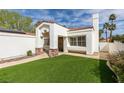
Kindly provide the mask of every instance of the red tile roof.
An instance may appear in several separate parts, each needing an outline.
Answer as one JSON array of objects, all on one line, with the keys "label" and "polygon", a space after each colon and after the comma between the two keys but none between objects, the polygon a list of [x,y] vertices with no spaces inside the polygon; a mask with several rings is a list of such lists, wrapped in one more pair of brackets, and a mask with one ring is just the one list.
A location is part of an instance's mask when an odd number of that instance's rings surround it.
[{"label": "red tile roof", "polygon": [[90,27],[85,27],[73,28],[69,28],[68,27],[69,31],[81,30],[88,29],[92,29],[94,27],[92,26],[88,26]]},{"label": "red tile roof", "polygon": [[66,28],[68,28],[64,25],[59,24],[54,21],[38,21],[35,25],[36,27],[43,23],[43,22],[50,23],[55,23]]},{"label": "red tile roof", "polygon": [[0,32],[12,33],[19,34],[27,34],[25,32],[21,31],[20,31],[9,29],[0,28]]},{"label": "red tile roof", "polygon": [[22,34],[35,36],[35,33],[29,32],[20,31],[7,29],[1,28],[0,27],[0,32],[8,33],[15,34]]},{"label": "red tile roof", "polygon": [[[68,27],[69,31],[81,30],[86,29],[92,29],[94,27],[92,26],[86,26],[88,27],[84,27],[74,28],[69,28]],[[54,21],[38,21],[36,24],[36,26],[38,26],[44,22],[49,23],[55,23],[66,28],[67,28],[66,26],[59,24]]]},{"label": "red tile roof", "polygon": [[56,23],[53,21],[39,21],[35,24],[36,26],[36,27],[43,23],[43,22],[50,23]]}]

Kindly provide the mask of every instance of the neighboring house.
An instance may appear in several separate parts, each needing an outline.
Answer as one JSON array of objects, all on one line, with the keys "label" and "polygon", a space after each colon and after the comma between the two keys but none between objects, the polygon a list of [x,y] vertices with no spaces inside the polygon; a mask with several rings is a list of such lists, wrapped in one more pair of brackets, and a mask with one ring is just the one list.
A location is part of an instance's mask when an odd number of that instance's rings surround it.
[{"label": "neighboring house", "polygon": [[106,40],[105,38],[101,38],[103,39],[100,39],[100,42],[108,42],[110,41],[110,38],[108,38],[107,37],[107,41]]},{"label": "neighboring house", "polygon": [[93,14],[93,26],[78,28],[67,28],[54,22],[45,21],[38,25],[36,29],[36,54],[41,54],[45,51],[49,53],[50,56],[54,56],[59,54],[58,53],[59,51],[64,52],[78,52],[82,53],[84,52],[89,55],[93,55],[94,53],[98,53],[99,51],[99,22],[99,18],[98,14]]}]

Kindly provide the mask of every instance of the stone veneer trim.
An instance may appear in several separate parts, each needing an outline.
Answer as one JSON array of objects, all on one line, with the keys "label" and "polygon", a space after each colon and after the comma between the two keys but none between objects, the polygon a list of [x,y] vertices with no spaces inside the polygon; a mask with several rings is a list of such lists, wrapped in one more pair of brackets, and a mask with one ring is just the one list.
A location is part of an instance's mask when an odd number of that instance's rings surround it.
[{"label": "stone veneer trim", "polygon": [[41,48],[35,48],[36,55],[44,54],[43,53],[43,49]]},{"label": "stone veneer trim", "polygon": [[59,55],[58,54],[58,49],[49,49],[49,56],[52,57]]}]

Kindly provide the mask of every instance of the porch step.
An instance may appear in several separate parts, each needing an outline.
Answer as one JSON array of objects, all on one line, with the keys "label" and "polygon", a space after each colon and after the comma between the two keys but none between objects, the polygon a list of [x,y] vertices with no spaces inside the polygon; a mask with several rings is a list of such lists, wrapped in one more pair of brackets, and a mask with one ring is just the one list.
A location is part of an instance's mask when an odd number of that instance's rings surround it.
[{"label": "porch step", "polygon": [[48,53],[44,52],[44,53],[40,55],[43,57],[49,57]]}]

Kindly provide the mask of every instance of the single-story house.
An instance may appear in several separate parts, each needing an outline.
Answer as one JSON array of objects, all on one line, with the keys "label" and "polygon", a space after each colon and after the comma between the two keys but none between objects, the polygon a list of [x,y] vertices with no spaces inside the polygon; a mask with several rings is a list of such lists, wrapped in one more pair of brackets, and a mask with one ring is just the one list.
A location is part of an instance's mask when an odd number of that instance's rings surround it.
[{"label": "single-story house", "polygon": [[45,51],[49,53],[50,56],[53,56],[58,55],[59,51],[64,52],[78,52],[83,53],[83,52],[89,55],[93,55],[94,53],[98,53],[99,51],[99,18],[98,14],[93,14],[93,16],[92,20],[93,24],[92,26],[77,28],[68,28],[54,22],[48,21],[44,21],[39,24],[36,29],[36,54],[41,54]]},{"label": "single-story house", "polygon": [[99,52],[99,18],[98,14],[93,14],[93,16],[92,20],[93,24],[92,26],[77,28],[68,28],[54,22],[46,21],[41,22],[36,28],[36,33],[33,35],[25,33],[27,32],[16,31],[4,29],[0,29],[0,60],[19,57],[19,56],[23,56],[27,54],[27,51],[31,50],[33,54],[37,54],[38,55],[43,53],[46,52],[51,56],[55,56],[58,55],[59,52],[75,52],[84,53],[90,55],[92,55]]}]

